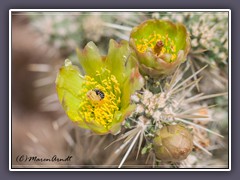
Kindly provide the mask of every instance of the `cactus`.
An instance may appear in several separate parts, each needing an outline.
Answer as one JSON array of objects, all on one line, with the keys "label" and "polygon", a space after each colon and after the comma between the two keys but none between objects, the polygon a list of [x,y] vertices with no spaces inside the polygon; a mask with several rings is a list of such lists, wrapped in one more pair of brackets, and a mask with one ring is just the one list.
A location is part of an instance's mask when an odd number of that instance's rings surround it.
[{"label": "cactus", "polygon": [[[127,95],[119,96],[128,102],[128,106],[134,107],[131,111],[123,113],[124,109],[119,105],[121,114],[127,114],[127,116],[123,115],[121,120],[116,123],[118,127],[114,131],[113,135],[105,135],[96,139],[106,145],[106,140],[109,144],[107,151],[112,150],[105,163],[115,164],[118,161],[118,167],[124,167],[133,157],[142,162],[146,160],[146,168],[150,163],[155,167],[188,167],[193,168],[205,159],[212,155],[211,148],[213,144],[218,145],[222,142],[222,136],[219,128],[213,128],[221,117],[216,118],[216,111],[213,104],[219,101],[226,102],[226,97],[227,93],[219,93],[219,88],[210,94],[205,95],[199,91],[204,88],[201,83],[204,79],[208,79],[205,75],[213,70],[218,73],[222,72],[226,73],[227,59],[227,39],[225,31],[227,27],[227,18],[226,14],[215,13],[213,17],[209,18],[210,14],[204,16],[203,13],[189,13],[145,12],[140,15],[137,13],[130,13],[125,15],[129,18],[121,19],[118,15],[111,17],[103,13],[79,15],[72,19],[76,26],[80,28],[76,39],[69,35],[67,39],[76,41],[77,46],[81,49],[89,40],[96,41],[100,52],[107,52],[105,39],[112,38],[130,40],[131,54],[124,56],[124,68],[128,68],[128,61],[139,67],[142,77],[136,72],[131,74],[121,68],[123,64],[114,65],[114,68],[110,68],[110,74],[118,71],[116,79],[129,77],[130,83],[122,81],[121,90],[126,90]],[[143,29],[139,36],[134,34],[144,22],[162,22],[163,29],[176,24],[181,23],[184,30],[179,37],[181,41],[175,43],[178,51],[182,50],[184,52],[176,65],[172,66],[176,59],[178,54],[168,51],[169,57],[165,55],[162,59],[168,66],[162,66],[162,63],[154,63],[162,52],[162,47],[161,43],[167,44],[167,38],[163,39],[160,44],[156,41],[153,48],[148,48],[137,47],[136,38],[141,37],[147,29]],[[90,126],[81,118],[74,119],[69,110],[74,109],[75,116],[81,115],[78,103],[70,103],[74,101],[64,101],[59,91],[60,97],[60,99],[66,113],[70,119],[80,123],[78,125],[83,128],[88,129],[98,134],[104,134],[108,133],[112,130],[112,126],[103,130],[95,122]],[[79,50],[78,55],[80,62],[76,61],[72,51],[73,47],[65,45],[71,49],[68,54],[79,69],[84,71],[80,74],[96,78],[92,69],[97,69],[101,70],[103,64],[93,61],[97,59],[87,57],[88,62],[84,61],[87,55],[84,51]],[[128,84],[133,84],[136,77],[144,81],[144,87],[135,89]],[[118,44],[112,43],[109,52],[114,60],[118,61],[119,56],[111,53],[116,48],[120,48]],[[67,87],[59,86],[59,90],[63,89],[77,96],[77,91],[72,86]],[[90,89],[86,92],[91,98],[87,99],[96,99],[100,101],[101,97],[96,95],[96,89],[92,88],[91,94],[88,93]],[[215,79],[216,83],[220,82],[224,88],[220,90],[226,90],[227,80],[223,78]],[[92,49],[96,50],[95,45],[88,44],[89,48],[87,53],[91,53],[91,57],[98,57],[95,52],[91,52]],[[59,77],[64,75],[64,82],[67,82],[68,75],[60,73],[57,80],[57,85],[61,84]],[[71,125],[75,132],[89,132],[73,125]],[[109,68],[114,64],[108,62],[108,57],[101,57],[104,63],[110,63]],[[148,56],[143,56],[144,52],[136,52],[149,49]],[[226,108],[218,107],[223,113],[227,114]],[[170,38],[174,39],[178,32],[171,34]],[[82,88],[81,83],[77,83],[78,91]],[[54,125],[62,123],[58,119]],[[104,152],[104,148],[99,145],[102,149],[98,151]],[[102,92],[106,95],[104,90],[97,88]],[[177,144],[176,141],[183,142],[182,144]],[[61,30],[56,26],[57,32]],[[59,107],[58,112],[63,112]],[[201,31],[197,33],[196,28]],[[32,22],[39,22],[36,19]]]}]

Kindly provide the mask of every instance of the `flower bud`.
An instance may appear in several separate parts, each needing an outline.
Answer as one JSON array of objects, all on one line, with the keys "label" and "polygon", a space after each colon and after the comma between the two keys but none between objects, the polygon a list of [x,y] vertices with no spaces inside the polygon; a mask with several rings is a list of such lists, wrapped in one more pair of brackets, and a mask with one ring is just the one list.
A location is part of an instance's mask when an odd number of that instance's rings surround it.
[{"label": "flower bud", "polygon": [[186,159],[192,150],[193,146],[193,138],[189,130],[184,127],[180,125],[167,125],[169,126],[165,126],[157,131],[154,139],[153,140],[153,148],[155,152],[156,157],[161,160],[164,161],[168,161],[175,162],[180,161]]}]

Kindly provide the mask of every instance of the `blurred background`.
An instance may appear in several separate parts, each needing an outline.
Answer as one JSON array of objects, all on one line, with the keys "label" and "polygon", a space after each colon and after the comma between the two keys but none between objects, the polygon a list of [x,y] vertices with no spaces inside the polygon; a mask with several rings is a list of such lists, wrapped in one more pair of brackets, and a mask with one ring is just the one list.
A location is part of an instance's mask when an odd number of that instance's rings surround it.
[{"label": "blurred background", "polygon": [[[12,12],[12,19],[12,164],[14,168],[33,167],[31,168],[51,167],[78,168],[117,167],[122,158],[124,149],[119,150],[114,144],[106,149],[104,148],[116,139],[113,135],[96,136],[87,130],[80,129],[68,119],[58,101],[54,83],[58,70],[68,57],[74,64],[78,64],[75,51],[76,47],[83,48],[87,42],[92,41],[99,47],[102,53],[106,54],[110,37],[116,40],[124,39],[128,41],[131,28],[146,20],[152,18],[163,19],[168,19],[175,22],[181,22],[185,24],[191,35],[191,51],[189,55],[189,63],[193,72],[208,64],[208,68],[202,72],[203,79],[199,84],[199,90],[207,94],[223,92],[228,92],[228,12],[223,12]],[[198,159],[190,158],[187,167],[194,168],[198,167],[209,168],[228,167],[228,100],[226,96],[213,99],[212,102],[218,105],[210,113],[219,121],[210,125],[212,129],[222,134],[225,138],[220,140],[213,137],[207,137],[201,142],[212,154],[211,158],[202,152],[198,152]],[[62,158],[73,156],[70,162],[17,162],[16,158],[20,155],[36,156],[40,158],[50,158],[55,155]],[[136,152],[133,151],[127,160],[124,167],[152,167],[152,162],[146,162],[146,155],[142,155],[136,161]]]}]

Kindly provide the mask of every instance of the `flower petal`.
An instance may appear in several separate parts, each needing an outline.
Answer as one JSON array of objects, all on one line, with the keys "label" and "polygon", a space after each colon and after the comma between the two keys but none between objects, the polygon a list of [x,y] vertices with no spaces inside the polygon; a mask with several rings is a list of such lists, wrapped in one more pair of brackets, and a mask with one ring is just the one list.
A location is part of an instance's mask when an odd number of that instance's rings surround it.
[{"label": "flower petal", "polygon": [[84,70],[85,74],[91,76],[91,77],[95,77],[96,71],[100,69],[104,66],[102,58],[97,47],[93,42],[89,42],[85,47],[83,50],[77,49],[77,53],[80,63]]},{"label": "flower petal", "polygon": [[109,42],[109,48],[105,63],[106,63],[107,69],[109,69],[114,76],[115,74],[115,76],[120,83],[122,82],[124,78],[125,64],[130,54],[130,49],[127,41],[122,41],[119,43],[118,43],[112,39]]},{"label": "flower petal", "polygon": [[186,27],[179,23],[176,25],[177,29],[177,33],[175,37],[176,47],[177,47],[177,51],[182,50],[184,50],[186,46],[186,44],[189,40],[188,38],[187,40],[188,33]]},{"label": "flower petal", "polygon": [[103,126],[102,125],[98,125],[94,122],[87,122],[85,121],[86,124],[90,130],[99,135],[102,135],[110,133],[109,132],[109,130]]},{"label": "flower petal", "polygon": [[81,88],[82,83],[84,80],[79,71],[77,67],[72,65],[70,61],[66,60],[65,62],[65,66],[61,67],[61,68],[57,76],[56,82],[56,88],[59,100],[62,105],[68,116],[73,122],[77,122],[81,128],[82,127],[87,128],[86,123],[82,122],[80,117],[78,113],[78,109],[80,102],[78,95]]},{"label": "flower petal", "polygon": [[122,91],[121,103],[121,107],[124,108],[126,108],[130,103],[130,98],[133,93],[137,90],[141,89],[143,86],[143,80],[138,70],[138,68],[133,68],[131,71],[130,78],[127,78],[123,83],[121,91]]},{"label": "flower petal", "polygon": [[114,122],[116,123],[112,124],[112,125],[109,131],[111,134],[115,135],[119,133],[121,129],[121,126],[126,117],[130,115],[132,111],[137,107],[135,106],[137,105],[134,104],[130,105],[124,109],[120,109],[122,110],[120,111],[115,112],[114,118]]}]

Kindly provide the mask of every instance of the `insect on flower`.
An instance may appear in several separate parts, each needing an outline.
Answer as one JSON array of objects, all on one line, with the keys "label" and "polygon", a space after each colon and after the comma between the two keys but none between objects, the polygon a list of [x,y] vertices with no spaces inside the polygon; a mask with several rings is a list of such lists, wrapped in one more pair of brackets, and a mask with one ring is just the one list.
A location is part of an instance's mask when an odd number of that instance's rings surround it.
[{"label": "insect on flower", "polygon": [[137,90],[141,89],[143,85],[142,78],[139,73],[137,64],[133,58],[128,60],[127,58],[131,52],[127,41],[122,41],[118,44],[115,40],[110,40],[109,45],[109,50],[107,56],[101,56],[97,47],[93,42],[89,42],[83,49],[77,49],[77,54],[81,65],[84,71],[84,75],[81,74],[77,66],[73,65],[71,61],[67,59],[59,71],[56,80],[56,88],[59,100],[70,120],[77,123],[78,126],[85,129],[89,129],[95,133],[101,135],[110,133],[115,135],[120,132],[122,123],[125,119],[135,108],[134,104],[131,104],[131,95]]},{"label": "insect on flower", "polygon": [[159,40],[161,41],[157,41],[156,45],[154,47],[154,51],[158,56],[162,50],[162,49],[164,45],[163,41]]},{"label": "insect on flower", "polygon": [[102,100],[103,98],[104,100],[105,95],[104,94],[101,90],[97,89],[91,89],[93,90],[89,90],[87,93],[87,96],[91,101],[98,102]]},{"label": "insect on flower", "polygon": [[179,65],[185,62],[188,53],[190,49],[190,36],[186,28],[183,24],[179,23],[174,23],[170,21],[157,19],[150,19],[143,22],[137,26],[133,28],[130,34],[129,44],[132,49],[135,53],[134,55],[138,62],[140,72],[143,76],[147,75],[155,79],[159,78],[163,78],[173,73]]}]

